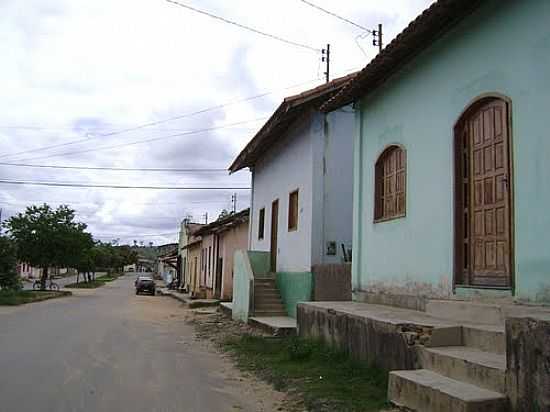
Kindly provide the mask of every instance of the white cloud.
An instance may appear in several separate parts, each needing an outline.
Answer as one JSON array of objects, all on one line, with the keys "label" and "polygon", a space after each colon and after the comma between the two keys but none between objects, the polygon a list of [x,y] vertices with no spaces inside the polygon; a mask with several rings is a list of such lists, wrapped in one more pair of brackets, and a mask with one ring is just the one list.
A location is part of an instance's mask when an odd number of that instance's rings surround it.
[{"label": "white cloud", "polygon": [[[1,155],[62,143],[195,111],[272,90],[278,91],[263,98],[130,133],[91,139],[87,143],[3,158],[0,161],[30,159],[52,154],[76,151],[227,124],[269,115],[284,97],[316,84],[283,90],[289,86],[317,78],[323,71],[317,54],[267,39],[181,8],[162,0],[48,0],[3,0],[0,4],[0,52],[3,57],[0,67],[0,127]],[[139,235],[176,231],[179,220],[189,212],[198,220],[206,211],[212,217],[229,204],[231,192],[178,192],[137,190],[71,189],[1,185],[0,204],[8,214],[18,211],[30,200],[65,201],[73,206],[97,235],[118,233],[125,240],[139,239]],[[332,74],[366,65],[367,60],[353,40],[360,32],[355,28],[294,0],[269,1],[239,0],[224,2],[217,0],[181,0],[186,3],[283,37],[320,48],[330,41],[332,49]],[[175,137],[152,143],[111,150],[35,160],[42,163],[136,167],[208,167],[225,168],[260,126],[260,122],[193,136]],[[205,184],[227,186],[250,182],[246,172],[231,176],[223,174],[178,175],[87,171],[69,171],[0,167],[0,177],[15,179],[31,179],[141,185]],[[318,4],[368,27],[383,23],[387,41],[394,36],[430,2],[426,0],[395,0],[383,2],[371,0],[317,0]],[[370,59],[376,52],[368,38],[362,41]],[[243,208],[249,200],[248,193],[239,194]],[[173,240],[173,236],[153,238],[157,243]],[[39,127],[35,129],[12,128],[15,126]]]}]

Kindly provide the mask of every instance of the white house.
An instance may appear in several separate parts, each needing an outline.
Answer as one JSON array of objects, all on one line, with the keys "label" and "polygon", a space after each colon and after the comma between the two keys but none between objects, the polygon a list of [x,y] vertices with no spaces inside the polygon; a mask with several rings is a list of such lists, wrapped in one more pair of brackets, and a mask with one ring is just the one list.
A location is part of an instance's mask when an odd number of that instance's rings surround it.
[{"label": "white house", "polygon": [[232,173],[247,167],[252,171],[252,189],[249,234],[249,250],[263,252],[264,269],[276,275],[276,280],[286,311],[292,316],[295,312],[296,301],[311,300],[312,284],[312,265],[328,263],[340,263],[347,259],[352,237],[353,145],[354,116],[351,105],[325,115],[318,110],[320,105],[340,90],[355,75],[351,74],[297,95],[287,97],[263,127],[242,151],[230,167]]}]

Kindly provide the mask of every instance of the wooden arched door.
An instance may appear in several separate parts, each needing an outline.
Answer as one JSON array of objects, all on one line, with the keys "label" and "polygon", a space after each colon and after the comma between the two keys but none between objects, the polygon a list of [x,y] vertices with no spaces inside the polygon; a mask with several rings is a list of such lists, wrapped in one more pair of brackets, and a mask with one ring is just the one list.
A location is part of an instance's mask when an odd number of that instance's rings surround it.
[{"label": "wooden arched door", "polygon": [[507,102],[497,98],[488,98],[478,102],[465,112],[455,128],[456,179],[455,254],[455,284],[473,286],[496,287],[511,287],[513,280],[512,195],[511,185],[512,179],[511,172],[509,109]]}]

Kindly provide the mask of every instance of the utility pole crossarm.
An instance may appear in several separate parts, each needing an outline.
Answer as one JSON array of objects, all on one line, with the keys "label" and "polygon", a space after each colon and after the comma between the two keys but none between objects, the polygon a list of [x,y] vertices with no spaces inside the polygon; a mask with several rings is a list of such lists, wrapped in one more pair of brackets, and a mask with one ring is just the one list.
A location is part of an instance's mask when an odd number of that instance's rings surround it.
[{"label": "utility pole crossarm", "polygon": [[378,46],[379,50],[379,52],[381,52],[383,47],[383,37],[382,24],[378,24],[378,30],[373,30],[372,33],[373,39],[372,43],[374,46]]}]

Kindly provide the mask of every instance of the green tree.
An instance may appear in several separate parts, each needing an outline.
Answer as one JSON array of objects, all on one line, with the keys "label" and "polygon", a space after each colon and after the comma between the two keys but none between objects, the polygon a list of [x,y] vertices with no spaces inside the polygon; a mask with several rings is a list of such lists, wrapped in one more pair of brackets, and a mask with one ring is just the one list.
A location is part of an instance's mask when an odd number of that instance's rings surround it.
[{"label": "green tree", "polygon": [[8,238],[4,236],[0,236],[0,289],[17,290],[21,288],[21,284],[20,279],[16,271],[17,258],[16,257],[16,250],[12,241]]},{"label": "green tree", "polygon": [[10,238],[14,241],[17,251],[18,260],[28,263],[32,266],[42,268],[41,288],[45,290],[49,267],[74,267],[82,258],[84,252],[89,246],[92,239],[90,234],[85,232],[87,226],[83,223],[74,222],[75,212],[66,205],[62,205],[53,210],[47,203],[40,206],[29,206],[25,212],[12,217],[5,222]]},{"label": "green tree", "polygon": [[138,252],[128,245],[118,246],[117,249],[121,259],[121,263],[122,263],[121,267],[138,263],[139,256]]}]

